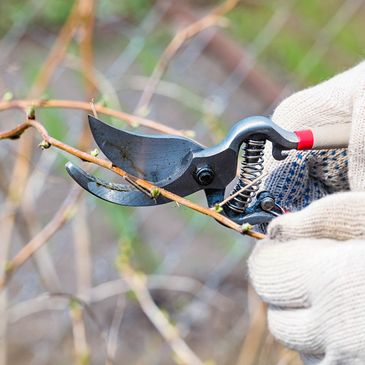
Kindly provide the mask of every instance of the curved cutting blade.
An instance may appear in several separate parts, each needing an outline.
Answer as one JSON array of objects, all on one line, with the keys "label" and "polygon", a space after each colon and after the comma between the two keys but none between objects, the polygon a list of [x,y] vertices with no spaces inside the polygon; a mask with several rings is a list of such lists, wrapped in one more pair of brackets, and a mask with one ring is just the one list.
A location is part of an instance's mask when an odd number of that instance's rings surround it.
[{"label": "curved cutting blade", "polygon": [[192,152],[196,152],[205,148],[194,141],[187,138],[168,135],[146,135],[128,132],[113,127],[89,115],[89,123],[94,139],[101,150],[112,163],[134,176],[139,177],[161,186],[168,184],[179,176],[189,167],[192,156]]},{"label": "curved cutting blade", "polygon": [[150,206],[164,204],[170,202],[170,200],[160,196],[154,199],[141,191],[136,189],[130,185],[118,184],[107,182],[97,178],[89,174],[82,169],[68,161],[66,165],[66,169],[70,175],[79,185],[92,194],[106,201],[127,206]]}]

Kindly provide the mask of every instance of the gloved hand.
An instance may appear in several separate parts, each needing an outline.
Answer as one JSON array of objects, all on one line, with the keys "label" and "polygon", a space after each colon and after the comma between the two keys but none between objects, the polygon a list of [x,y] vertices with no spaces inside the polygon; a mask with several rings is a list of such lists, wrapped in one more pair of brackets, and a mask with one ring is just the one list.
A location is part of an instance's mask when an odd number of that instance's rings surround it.
[{"label": "gloved hand", "polygon": [[275,337],[287,346],[300,352],[306,365],[365,365],[365,193],[344,192],[331,195],[314,202],[299,212],[286,214],[274,220],[270,226],[269,239],[258,244],[249,260],[249,271],[252,283],[259,296],[268,304],[268,323],[270,330]]},{"label": "gloved hand", "polygon": [[271,332],[288,347],[300,351],[305,364],[336,365],[365,364],[365,164],[365,62],[321,84],[293,95],[284,101],[274,113],[273,120],[285,128],[292,130],[329,124],[352,122],[350,142],[348,150],[348,171],[346,165],[347,157],[344,150],[291,153],[285,163],[270,161],[267,168],[271,173],[266,182],[266,188],[280,198],[280,204],[290,209],[299,209],[326,194],[351,188],[349,192],[336,193],[312,203],[300,212],[286,214],[274,220],[268,227],[268,239],[257,245],[249,261],[249,272],[253,285],[263,300],[268,303],[268,321]]},{"label": "gloved hand", "polygon": [[[349,172],[348,165],[347,151],[343,149],[324,151],[292,151],[284,161],[277,161],[272,157],[270,148],[266,148],[265,163],[265,168],[270,174],[264,183],[265,190],[271,191],[279,204],[291,211],[300,209],[312,202],[332,192],[347,190],[349,186],[348,174],[353,177],[351,189],[360,190],[364,189],[365,173],[364,167],[365,151],[365,124],[364,120],[365,80],[365,61],[356,66],[316,86],[296,93],[285,100],[278,106],[272,117],[273,121],[279,125],[289,130],[295,130],[326,125],[332,125],[335,130],[337,124],[352,123],[350,144],[349,148],[350,158]],[[359,175],[359,179],[354,177]]]}]

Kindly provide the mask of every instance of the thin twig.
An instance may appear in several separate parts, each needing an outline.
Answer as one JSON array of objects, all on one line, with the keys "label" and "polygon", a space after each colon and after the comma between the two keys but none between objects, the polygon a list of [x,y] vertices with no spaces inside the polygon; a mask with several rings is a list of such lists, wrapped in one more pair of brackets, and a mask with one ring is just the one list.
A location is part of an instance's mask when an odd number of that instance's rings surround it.
[{"label": "thin twig", "polygon": [[[46,290],[60,290],[61,286],[60,278],[55,267],[53,259],[47,246],[43,246],[33,254],[33,259],[40,276],[41,281]],[[32,199],[31,195],[28,191],[18,213],[19,217],[22,221],[18,223],[18,230],[22,237],[23,244],[24,244],[38,233],[41,229],[41,225],[37,218],[37,206]]]},{"label": "thin twig", "polygon": [[[96,112],[114,117],[126,122],[134,127],[143,126],[163,133],[191,137],[194,133],[189,130],[178,130],[164,125],[156,121],[155,121],[112,109],[99,104],[94,104]],[[22,100],[0,101],[0,110],[4,110],[17,108],[25,110],[29,107],[40,108],[55,108],[78,109],[93,112],[93,109],[89,102],[66,100],[49,100],[36,99],[32,100]]]},{"label": "thin twig", "polygon": [[266,308],[262,301],[261,302],[255,293],[254,293],[252,288],[250,288],[249,293],[250,297],[248,298],[252,300],[252,309],[249,327],[247,331],[247,335],[242,345],[238,359],[235,365],[255,365],[257,362],[257,356],[263,343],[263,339],[266,334],[266,319],[265,312]]},{"label": "thin twig", "polygon": [[150,102],[157,87],[171,60],[186,42],[204,30],[212,26],[216,26],[222,24],[222,16],[236,6],[239,0],[226,0],[225,2],[214,9],[207,15],[179,31],[173,38],[165,49],[158,61],[144,89],[137,106],[136,112],[140,114],[147,109]]},{"label": "thin twig", "polygon": [[[254,185],[260,181],[269,174],[266,172],[255,179],[233,194],[229,196],[221,202],[217,204],[217,205],[221,207],[233,199],[238,195],[245,191],[249,188]],[[216,208],[212,208],[210,209],[214,209]]]},{"label": "thin twig", "polygon": [[71,301],[70,306],[70,314],[72,326],[73,339],[74,347],[75,361],[75,365],[90,365],[90,350],[86,338],[86,334],[85,325],[83,317],[83,309],[78,301]]},{"label": "thin twig", "polygon": [[106,365],[111,365],[117,362],[115,360],[116,356],[118,347],[120,340],[118,337],[120,327],[123,317],[126,305],[124,296],[119,294],[113,316],[112,321],[108,335],[107,342],[107,354],[109,355],[106,361]]},{"label": "thin twig", "polygon": [[81,197],[82,189],[76,186],[69,194],[66,198],[64,203],[47,225],[18,252],[13,259],[7,262],[6,269],[4,275],[0,280],[0,289],[4,288],[13,273],[21,266],[43,245],[71,218],[77,208],[77,200]]},{"label": "thin twig", "polygon": [[45,142],[44,146],[46,147],[53,146],[77,157],[84,161],[90,162],[105,168],[116,173],[124,178],[128,178],[131,179],[142,188],[146,189],[151,192],[157,189],[162,196],[201,213],[209,216],[226,226],[242,234],[242,233],[257,239],[261,239],[265,238],[265,235],[251,230],[243,230],[241,226],[228,218],[208,208],[203,207],[184,198],[178,195],[156,186],[142,179],[133,176],[121,169],[115,166],[109,161],[88,154],[66,144],[50,136],[44,126],[35,120],[28,119],[28,120],[9,131],[0,133],[0,139],[10,139],[19,138],[24,131],[31,127],[35,128],[40,134]]},{"label": "thin twig", "polygon": [[93,49],[93,31],[95,19],[95,0],[80,0],[78,9],[80,20],[80,34],[79,41],[81,64],[81,68],[84,80],[86,93],[88,99],[92,98],[96,88],[97,84],[94,74]]},{"label": "thin twig", "polygon": [[88,220],[88,214],[85,202],[85,200],[81,200],[78,205],[78,214],[74,218],[72,223],[73,233],[73,238],[75,250],[75,265],[77,288],[77,295],[83,297],[87,300],[86,294],[92,285],[92,271],[91,248],[91,240]]},{"label": "thin twig", "polygon": [[50,81],[57,67],[64,57],[66,53],[67,49],[78,26],[80,21],[79,12],[79,0],[73,7],[65,23],[60,31],[58,36],[52,47],[51,51],[41,67],[39,72],[30,91],[29,96],[34,97],[39,97],[43,93]]},{"label": "thin twig", "polygon": [[283,348],[278,356],[279,358],[276,364],[274,365],[288,365],[292,364],[293,360],[297,360],[295,362],[295,364],[301,364],[298,353],[293,351],[286,348]]},{"label": "thin twig", "polygon": [[95,105],[94,99],[92,99],[90,103],[91,109],[94,117],[97,118],[98,118],[98,115],[96,110]]},{"label": "thin twig", "polygon": [[[99,320],[95,312],[91,306],[81,298],[70,293],[62,292],[48,292],[41,295],[46,299],[51,300],[49,299],[61,298],[68,301],[67,303],[71,311],[75,308],[82,308],[83,312],[88,315],[88,316],[97,329],[101,339],[107,350],[107,339],[108,337],[103,325]],[[86,341],[84,345],[78,344],[74,344],[79,348],[87,351],[80,351],[80,354],[90,354],[88,353]],[[106,356],[110,363],[112,365],[114,364],[113,360],[112,360],[109,355],[107,351]],[[86,364],[90,363],[89,362],[89,356],[83,359],[87,361]],[[80,333],[76,334],[82,336],[84,335]],[[77,313],[77,315],[81,315],[83,313]],[[80,331],[80,328],[77,328],[77,331]],[[77,359],[81,360],[81,356]]]},{"label": "thin twig", "polygon": [[[30,135],[20,141],[18,148],[18,155],[13,168],[5,205],[5,208],[13,211],[0,226],[0,232],[2,239],[0,254],[0,265],[6,264],[15,222],[16,209],[13,207],[19,207],[29,173],[30,165],[29,161],[32,155],[33,139]],[[57,66],[64,56],[66,50],[75,30],[78,19],[77,15],[76,4],[73,8],[59,34],[57,39],[30,90],[28,96],[39,97],[45,90]],[[0,342],[0,365],[6,364],[7,350],[6,338],[7,322],[7,318],[3,316],[7,301],[7,291],[3,290],[0,295],[0,314],[2,318],[0,326],[0,337],[3,339]],[[23,159],[22,156],[27,156],[29,159]]]},{"label": "thin twig", "polygon": [[177,328],[172,325],[167,317],[160,309],[153,300],[146,286],[146,279],[144,275],[135,271],[127,262],[123,262],[119,267],[120,271],[123,276],[123,278],[135,295],[143,311],[174,352],[175,362],[178,364],[191,365],[203,365],[203,363],[181,337]]},{"label": "thin twig", "polygon": [[[95,0],[79,0],[79,5],[78,9],[80,20],[79,35],[77,38],[79,43],[81,66],[80,70],[83,77],[85,88],[86,97],[88,100],[92,100],[98,87],[94,72],[93,39],[93,32],[95,17]],[[77,146],[81,149],[87,149],[90,145],[92,141],[91,135],[88,131],[88,123],[83,123],[82,130]],[[93,113],[96,111],[92,108]]]},{"label": "thin twig", "polygon": [[[86,97],[91,100],[90,104],[94,117],[98,117],[94,104],[94,95],[98,86],[96,80],[95,73],[93,49],[93,34],[95,18],[95,0],[79,0],[78,9],[80,20],[80,25],[77,39],[79,43],[81,65],[80,70],[84,81]],[[86,206],[84,200],[79,203],[79,211],[73,223],[73,231],[75,251],[75,256],[77,279],[77,292],[79,296],[83,294],[92,286],[91,240],[88,227]],[[82,130],[77,146],[81,149],[89,149],[92,142],[92,138],[90,133],[88,123],[83,123]],[[84,342],[80,342],[86,352],[89,353],[86,337]],[[80,308],[80,316],[82,319],[84,309]],[[75,355],[77,355],[77,349],[75,345]],[[85,361],[89,360],[88,356]]]},{"label": "thin twig", "polygon": [[[215,299],[209,302],[210,306],[220,310],[226,311],[231,310],[235,305],[234,299],[229,298],[215,290],[210,288],[203,283],[191,277],[174,275],[148,275],[146,284],[149,290],[154,290],[175,291],[190,294],[198,297],[202,288],[207,291],[211,292],[211,297]],[[60,307],[50,301],[52,299],[57,302],[54,297],[50,298],[48,294],[42,294],[36,297],[13,305],[7,308],[12,324],[27,317],[53,308],[55,310],[64,310],[64,304]],[[89,305],[98,303],[114,297],[128,292],[129,288],[124,279],[120,278],[114,280],[108,281],[95,286],[91,288],[82,296],[77,297],[81,300],[86,299]]]}]

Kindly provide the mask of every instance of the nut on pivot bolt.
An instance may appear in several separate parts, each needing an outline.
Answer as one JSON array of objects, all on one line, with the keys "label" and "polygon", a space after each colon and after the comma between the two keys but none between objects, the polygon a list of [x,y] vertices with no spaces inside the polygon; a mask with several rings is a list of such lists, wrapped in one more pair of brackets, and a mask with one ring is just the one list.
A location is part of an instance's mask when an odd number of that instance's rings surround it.
[{"label": "nut on pivot bolt", "polygon": [[203,167],[198,167],[194,175],[195,180],[201,185],[206,186],[210,184],[213,181],[214,177],[214,172],[210,166],[201,166]]}]

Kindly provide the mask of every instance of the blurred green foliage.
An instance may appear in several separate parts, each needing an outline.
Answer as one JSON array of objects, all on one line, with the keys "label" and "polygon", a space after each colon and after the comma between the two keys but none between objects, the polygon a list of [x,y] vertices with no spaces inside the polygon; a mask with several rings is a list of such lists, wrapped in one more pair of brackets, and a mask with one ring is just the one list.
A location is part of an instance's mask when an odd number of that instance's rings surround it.
[{"label": "blurred green foliage", "polygon": [[[248,44],[254,41],[256,37],[268,22],[279,5],[294,3],[289,20],[260,57],[261,61],[282,70],[283,74],[288,72],[301,77],[301,70],[305,69],[305,65],[298,70],[298,67],[317,37],[328,22],[343,4],[343,0],[337,0],[322,2],[314,0],[290,2],[291,1],[268,1],[255,3],[249,2],[243,2],[227,15],[231,24],[227,32],[240,42]],[[365,56],[365,40],[362,36],[364,13],[352,18],[336,36],[326,57],[307,74],[303,75],[304,84],[315,83],[349,65],[354,58],[360,59]],[[137,24],[142,19],[153,4],[153,0],[126,0],[120,1],[102,0],[97,2],[97,15],[99,23],[108,18],[122,18]],[[48,28],[58,29],[65,20],[74,2],[73,0],[48,0],[32,22]],[[138,60],[143,72],[150,74],[164,47],[168,42],[170,34],[162,25],[147,38],[146,44]],[[27,9],[32,7],[33,2],[29,0],[0,1],[0,11],[3,16],[0,25],[0,34],[4,34],[12,25],[23,22],[27,16]],[[206,4],[213,7],[213,1],[200,1],[199,5]],[[33,64],[38,65],[38,61]]]},{"label": "blurred green foliage", "polygon": [[107,0],[98,1],[98,13],[100,17],[105,16],[109,16],[113,14],[120,16],[124,18],[130,18],[133,20],[138,20],[142,18],[150,8],[154,1],[148,0],[125,0],[121,1]]},{"label": "blurred green foliage", "polygon": [[[65,21],[74,3],[74,0],[16,0],[8,1],[4,0],[0,2],[0,12],[2,15],[2,20],[0,23],[0,35],[2,35],[11,28],[14,24],[23,22],[32,11],[37,8],[37,2],[43,2],[44,4],[38,12],[32,22],[49,28],[59,28]],[[108,0],[100,0],[96,2],[97,4],[97,15],[101,20],[107,17],[121,17],[136,21],[144,16],[153,2],[152,0],[124,0],[120,1]]]},{"label": "blurred green foliage", "polygon": [[238,41],[242,43],[243,41],[247,43],[254,40],[258,33],[265,25],[273,14],[273,4],[268,1],[264,4],[259,6],[253,6],[251,5],[247,7],[242,5],[238,6],[233,10],[226,15],[230,22],[227,32],[233,35],[236,39]]},{"label": "blurred green foliage", "polygon": [[151,34],[148,38],[144,47],[138,58],[138,63],[142,70],[146,75],[150,75],[152,72],[161,55],[168,43],[171,39],[171,35],[164,25],[162,23],[161,27]]},{"label": "blurred green foliage", "polygon": [[[296,1],[290,11],[290,17],[281,30],[274,38],[269,45],[259,57],[260,61],[279,70],[284,74],[289,72],[294,78],[299,77],[303,85],[314,84],[359,61],[365,57],[365,39],[362,35],[365,15],[364,8],[354,16],[351,20],[346,22],[344,26],[330,43],[329,49],[325,53],[323,58],[307,73],[306,66],[302,62],[318,37],[321,37],[326,26],[343,4],[343,0],[325,1],[309,0],[307,1]],[[256,37],[267,23],[279,5],[289,5],[294,2],[284,1],[279,2],[270,0],[265,2],[242,4],[227,15],[231,21],[231,25],[227,32],[240,42],[248,44],[254,41]]]},{"label": "blurred green foliage", "polygon": [[43,122],[48,132],[54,137],[60,140],[64,140],[67,134],[67,127],[63,118],[59,110],[47,109],[41,109],[37,111],[37,115]]},{"label": "blurred green foliage", "polygon": [[32,23],[43,24],[41,25],[57,28],[63,23],[67,16],[73,3],[73,0],[53,0],[45,1],[39,0],[39,2],[43,2],[44,6],[37,10],[38,7],[36,1],[24,0],[14,0],[10,1],[0,1],[0,12],[2,16],[2,20],[0,23],[0,35],[4,34],[14,26],[20,26],[26,21],[28,16],[34,11],[37,15],[32,19]]},{"label": "blurred green foliage", "polygon": [[44,7],[39,15],[36,20],[46,26],[51,27],[58,27],[63,24],[67,17],[73,5],[74,1],[70,0],[52,0],[46,2]]}]

